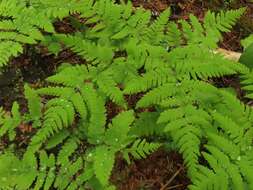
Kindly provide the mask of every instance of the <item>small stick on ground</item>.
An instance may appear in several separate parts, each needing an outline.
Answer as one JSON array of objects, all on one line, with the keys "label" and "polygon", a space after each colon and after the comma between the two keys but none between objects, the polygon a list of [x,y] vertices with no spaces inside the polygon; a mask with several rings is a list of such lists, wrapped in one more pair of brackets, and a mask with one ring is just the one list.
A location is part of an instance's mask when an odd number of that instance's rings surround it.
[{"label": "small stick on ground", "polygon": [[165,190],[166,188],[175,178],[181,171],[183,169],[181,166],[175,173],[168,181],[167,183],[160,188],[160,190]]}]

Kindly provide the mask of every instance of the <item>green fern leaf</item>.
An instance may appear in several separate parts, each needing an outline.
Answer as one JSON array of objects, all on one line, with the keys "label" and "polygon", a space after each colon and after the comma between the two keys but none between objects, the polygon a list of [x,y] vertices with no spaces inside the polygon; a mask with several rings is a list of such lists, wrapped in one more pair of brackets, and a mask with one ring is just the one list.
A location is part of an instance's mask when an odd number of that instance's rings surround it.
[{"label": "green fern leaf", "polygon": [[123,93],[117,86],[117,84],[113,79],[111,76],[105,74],[101,74],[97,77],[97,81],[96,81],[99,88],[103,92],[109,97],[110,97],[111,100],[117,104],[124,106],[125,106],[125,102],[124,98]]},{"label": "green fern leaf", "polygon": [[87,103],[90,115],[89,121],[88,134],[88,140],[92,143],[98,144],[101,143],[103,134],[104,134],[105,130],[105,127],[104,129],[106,119],[105,116],[105,103],[103,99],[99,96],[93,88],[92,85],[88,85],[87,83],[81,90],[81,92],[82,96],[86,103]]},{"label": "green fern leaf", "polygon": [[192,190],[201,190],[205,189],[216,190],[228,190],[228,177],[226,173],[221,169],[216,170],[215,172],[205,167],[201,166],[199,166],[198,171],[200,172],[196,173],[195,178],[193,181],[193,185],[189,185],[189,189]]},{"label": "green fern leaf", "polygon": [[75,176],[79,170],[83,167],[83,161],[81,157],[80,156],[77,160],[72,163],[68,163],[61,168],[59,174],[56,178],[55,182],[54,183],[54,187],[60,190],[66,189],[66,188],[72,180],[73,176]]},{"label": "green fern leaf", "polygon": [[56,168],[55,167],[55,158],[53,154],[49,154],[51,155],[49,156],[47,164],[49,169],[47,174],[47,178],[46,178],[44,186],[44,190],[49,190],[53,183],[55,179],[56,174],[55,173]]},{"label": "green fern leaf", "polygon": [[79,55],[81,56],[88,61],[95,63],[102,61],[101,62],[107,63],[111,61],[113,57],[113,52],[111,48],[109,47],[105,47],[98,45],[95,44],[91,42],[83,40],[83,39],[77,36],[69,36],[59,35],[57,36],[58,40],[62,41],[66,46],[70,48]]},{"label": "green fern leaf", "polygon": [[96,146],[94,161],[94,168],[95,174],[98,179],[103,186],[105,186],[107,185],[109,181],[108,181],[111,174],[111,172],[113,168],[115,158],[115,154],[114,150],[111,150],[109,149],[105,146],[98,146],[97,148]]},{"label": "green fern leaf", "polygon": [[77,113],[79,113],[81,118],[83,119],[87,119],[88,113],[87,107],[81,95],[79,94],[81,93],[76,93],[71,97],[71,101],[76,110]]},{"label": "green fern leaf", "polygon": [[126,149],[123,151],[123,155],[127,162],[130,164],[129,154],[130,154],[136,159],[145,159],[147,156],[148,155],[156,151],[161,145],[162,144],[156,143],[150,143],[146,142],[146,140],[137,139],[130,148]]},{"label": "green fern leaf", "polygon": [[[29,115],[33,121],[35,121],[37,123],[41,117],[42,116],[41,109],[41,101],[38,95],[35,90],[31,89],[28,85],[25,85],[24,90],[25,96],[28,102],[29,114]],[[33,127],[36,127],[37,125],[33,125]]]},{"label": "green fern leaf", "polygon": [[174,83],[168,83],[156,88],[144,95],[144,96],[137,104],[137,108],[150,106],[151,105],[156,104],[167,98],[167,97],[175,95],[176,91],[176,84]]},{"label": "green fern leaf", "polygon": [[21,115],[19,111],[19,104],[18,106],[17,102],[14,102],[11,112],[12,116],[8,116],[3,119],[4,120],[2,126],[0,128],[0,136],[1,138],[4,134],[8,133],[9,137],[10,140],[14,140],[14,139],[16,135],[15,129],[18,127],[22,120],[21,119]]},{"label": "green fern leaf", "polygon": [[34,189],[34,190],[38,190],[41,189],[46,178],[47,174],[46,172],[47,168],[48,157],[46,152],[45,151],[41,151],[40,154],[40,159],[39,159],[40,161],[39,172],[36,182]]},{"label": "green fern leaf", "polygon": [[[151,43],[158,44],[160,44],[162,40],[166,39],[165,38],[165,35],[164,35],[167,23],[168,23],[168,20],[171,13],[169,9],[168,9],[164,11],[159,15],[159,16],[151,25],[148,29],[148,31],[147,35],[151,41]],[[157,35],[154,35],[155,34]]]},{"label": "green fern leaf", "polygon": [[63,97],[67,97],[67,98],[72,96],[74,94],[74,90],[72,88],[66,87],[44,87],[46,88],[41,88],[37,90],[37,93],[41,95],[57,96],[58,97],[62,96]]},{"label": "green fern leaf", "polygon": [[64,166],[68,164],[69,162],[69,156],[71,156],[78,147],[78,143],[77,143],[76,139],[72,138],[69,138],[64,144],[61,150],[58,155],[57,160],[57,164],[60,165]]},{"label": "green fern leaf", "polygon": [[157,121],[160,114],[156,112],[143,112],[138,115],[138,118],[133,127],[131,128],[129,133],[132,135],[136,135],[139,137],[143,137],[143,136],[147,137],[152,136],[159,136],[164,134],[164,129],[165,125],[163,124],[157,124],[156,121]]},{"label": "green fern leaf", "polygon": [[127,145],[128,135],[129,129],[130,131],[130,126],[133,122],[135,118],[134,115],[133,111],[126,111],[128,112],[123,112],[114,117],[112,121],[112,125],[111,126],[110,125],[108,130],[106,130],[105,137],[105,143],[110,146],[112,146],[116,148],[122,148]]},{"label": "green fern leaf", "polygon": [[63,130],[61,131],[58,133],[57,133],[50,138],[48,140],[46,144],[46,148],[45,146],[46,149],[50,149],[55,147],[63,142],[70,134],[67,130]]},{"label": "green fern leaf", "polygon": [[157,69],[157,70],[146,73],[141,77],[138,77],[134,78],[127,83],[125,88],[124,91],[126,93],[131,94],[141,92],[143,92],[151,88],[153,88],[161,85],[167,83],[171,82],[171,83],[175,82],[175,79],[171,70],[170,69],[166,70],[162,69]]}]

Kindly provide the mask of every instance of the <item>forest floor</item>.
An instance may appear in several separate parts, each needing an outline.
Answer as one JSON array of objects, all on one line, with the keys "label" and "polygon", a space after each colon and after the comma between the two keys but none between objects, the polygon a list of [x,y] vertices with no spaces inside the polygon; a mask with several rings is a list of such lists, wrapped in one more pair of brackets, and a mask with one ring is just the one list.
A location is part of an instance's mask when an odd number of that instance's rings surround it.
[{"label": "forest floor", "polygon": [[[146,159],[138,161],[134,161],[131,165],[127,165],[126,162],[119,158],[116,163],[111,181],[118,186],[118,190],[184,190],[190,182],[186,176],[186,172],[181,155],[175,152],[167,152],[160,150],[151,155]],[[11,64],[0,77],[0,105],[9,110],[13,102],[17,101],[22,104],[26,104],[23,95],[23,87],[24,83],[29,83],[35,86],[42,85],[44,79],[48,76],[55,72],[56,67],[62,60],[74,63],[80,62],[79,58],[68,52],[62,52],[56,58],[45,53],[41,49],[39,54],[35,46],[30,48],[23,55],[13,60]],[[188,20],[190,12],[199,17],[200,21],[208,10],[219,11],[234,8],[247,7],[247,11],[235,27],[232,32],[224,34],[224,40],[219,44],[221,48],[233,51],[242,52],[242,47],[239,41],[253,32],[253,3],[250,3],[245,0],[235,0],[231,3],[223,3],[228,1],[224,1],[218,0],[208,1],[192,0],[188,1],[184,0],[132,0],[134,6],[142,6],[147,9],[151,10],[153,15],[157,15],[170,6],[172,11],[171,19],[175,20],[182,19]],[[219,79],[219,85],[228,86],[238,89],[236,78],[227,78]],[[63,24],[56,24],[59,30],[71,30],[71,27],[66,29],[66,25],[62,28]],[[109,112],[114,112],[114,110],[109,110]],[[137,101],[132,99],[131,101]]]}]

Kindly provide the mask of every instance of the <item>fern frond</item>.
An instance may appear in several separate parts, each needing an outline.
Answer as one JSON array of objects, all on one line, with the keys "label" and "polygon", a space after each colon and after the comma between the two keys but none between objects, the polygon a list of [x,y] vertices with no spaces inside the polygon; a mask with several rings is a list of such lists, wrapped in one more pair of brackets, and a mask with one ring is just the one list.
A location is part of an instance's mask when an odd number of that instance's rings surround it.
[{"label": "fern frond", "polygon": [[[208,133],[209,141],[209,145],[206,146],[208,153],[204,151],[203,155],[208,162],[211,168],[210,170],[202,166],[201,165],[199,169],[201,168],[207,171],[211,174],[213,169],[215,173],[215,177],[220,177],[221,173],[225,177],[223,183],[224,184],[223,188],[230,189],[244,189],[253,185],[249,180],[252,178],[252,175],[248,173],[250,168],[252,168],[252,163],[249,161],[252,150],[249,149],[245,150],[239,148],[241,147],[233,143],[233,142],[220,135],[212,134],[214,133]],[[196,174],[193,179],[193,184],[192,189],[199,189],[201,188],[208,189],[219,184],[209,181],[206,177]]]},{"label": "fern frond", "polygon": [[176,91],[176,84],[174,83],[168,83],[156,88],[152,90],[146,94],[144,96],[139,102],[138,100],[137,107],[145,107],[156,104],[167,98],[167,97],[175,95]]},{"label": "fern frond", "polygon": [[40,30],[41,28],[48,32],[54,32],[53,26],[51,20],[44,15],[39,13],[34,7],[30,6],[26,6],[25,1],[9,0],[4,0],[0,2],[0,16],[4,18],[1,19],[0,29],[4,31],[0,31],[1,35],[0,52],[0,67],[7,64],[7,63],[12,56],[17,56],[20,52],[21,54],[23,49],[22,44],[33,44],[37,43],[37,40],[43,40],[43,36]]},{"label": "fern frond", "polygon": [[60,132],[55,134],[51,137],[48,140],[46,144],[46,148],[45,146],[46,149],[50,149],[55,147],[60,144],[62,144],[62,142],[70,136],[70,132],[65,129],[66,130],[61,130]]},{"label": "fern frond", "polygon": [[71,50],[79,55],[88,61],[92,62],[94,64],[101,62],[103,63],[107,63],[108,64],[111,60],[112,62],[113,54],[114,54],[111,47],[106,46],[96,45],[96,44],[89,41],[83,39],[83,38],[76,36],[64,35],[60,35],[60,34],[56,36],[58,40],[63,42],[66,47],[71,48]]},{"label": "fern frond", "polygon": [[25,85],[24,88],[24,93],[28,103],[29,113],[29,115],[30,119],[34,122],[33,127],[37,127],[38,124],[39,126],[39,119],[40,119],[42,115],[41,108],[42,110],[41,100],[36,91],[31,88],[27,85]]},{"label": "fern frond", "polygon": [[205,189],[216,190],[228,190],[228,176],[224,170],[220,169],[219,168],[214,171],[200,165],[198,168],[198,173],[195,174],[195,178],[193,180],[193,185],[190,185],[188,186],[190,190],[201,190]]},{"label": "fern frond", "polygon": [[44,114],[44,120],[42,126],[42,127],[32,139],[32,140],[31,144],[35,144],[42,143],[56,132],[60,131],[61,130],[65,127],[66,128],[70,126],[73,122],[75,113],[73,105],[68,101],[64,99],[59,98],[61,99],[55,98],[57,99],[53,99],[46,104],[46,108],[48,108]]},{"label": "fern frond", "polygon": [[177,47],[182,44],[182,36],[181,32],[178,28],[178,25],[177,24],[173,22],[169,22],[168,25],[167,34],[166,39],[168,42],[169,47]]},{"label": "fern frond", "polygon": [[[40,163],[37,179],[34,188],[34,190],[38,190],[42,188],[46,180],[47,182],[47,183],[44,187],[44,189],[50,189],[47,187],[51,186],[52,183],[50,183],[49,184],[48,179],[49,174],[47,171],[49,167],[49,173],[53,166],[54,167],[55,166],[54,161],[54,156],[51,154],[49,157],[45,151],[42,151],[41,150],[39,159]],[[52,177],[51,175],[50,177]]]},{"label": "fern frond", "polygon": [[59,172],[58,176],[56,176],[56,179],[54,183],[54,187],[58,189],[66,189],[66,188],[71,182],[75,175],[77,175],[80,169],[81,170],[83,167],[83,162],[82,157],[79,157],[76,161],[67,163],[67,164],[62,167],[61,168]]},{"label": "fern frond", "polygon": [[[248,73],[249,69],[242,64],[233,62],[225,59],[220,55],[215,54],[211,53],[209,49],[198,45],[187,45],[189,46],[177,48],[171,51],[168,56],[168,60],[170,60],[178,75],[181,76],[188,75],[196,80],[201,79],[205,80],[212,77],[220,77],[225,75],[229,75],[243,73]],[[187,57],[187,59],[184,58]]]},{"label": "fern frond", "polygon": [[[149,27],[146,35],[147,35],[150,40],[152,44],[161,44],[162,41],[165,40],[165,31],[169,18],[170,14],[171,14],[169,9],[163,11],[159,16]],[[154,35],[155,34],[157,35]]]},{"label": "fern frond", "polygon": [[[216,48],[217,46],[217,42],[222,39],[220,38],[222,37],[221,32],[229,32],[235,24],[236,22],[242,15],[245,11],[245,8],[241,8],[241,9],[225,11],[221,11],[220,13],[216,14],[210,11],[208,11],[204,19],[204,21],[203,26],[194,15],[190,15],[190,23],[187,22],[183,20],[179,21],[182,27],[183,33],[182,31],[182,36],[184,36],[187,41],[187,44],[197,44],[201,43],[205,46],[211,48]],[[175,34],[179,34],[178,33],[177,29]]]},{"label": "fern frond", "polygon": [[198,159],[201,153],[199,152],[201,140],[203,133],[201,129],[211,125],[209,122],[210,116],[202,110],[197,109],[192,106],[185,106],[187,107],[182,107],[174,109],[170,109],[163,112],[158,119],[157,123],[163,123],[167,122],[168,123],[164,129],[165,132],[169,132],[176,145],[179,150],[179,152],[183,154],[183,157],[187,167],[188,167],[188,175],[193,177],[197,171],[198,163]]},{"label": "fern frond", "polygon": [[98,144],[101,143],[101,139],[103,134],[104,134],[105,129],[104,127],[106,122],[105,113],[105,103],[103,99],[98,95],[92,85],[88,84],[85,84],[81,90],[81,94],[83,98],[88,106],[89,112],[89,118],[88,137],[89,141],[92,143]]},{"label": "fern frond", "polygon": [[47,177],[44,184],[44,190],[49,190],[53,183],[55,178],[56,173],[55,170],[56,170],[55,165],[55,156],[52,154],[51,153],[48,159],[47,164],[47,165],[49,169],[47,175]]},{"label": "fern frond", "polygon": [[0,162],[5,164],[1,164],[0,167],[0,174],[1,188],[8,189],[14,188],[16,186],[17,182],[17,178],[19,170],[21,167],[21,161],[12,153],[6,153],[0,155]]},{"label": "fern frond", "polygon": [[[229,135],[231,141],[233,142],[237,142],[237,143],[241,148],[242,149],[246,149],[246,147],[251,146],[253,135],[252,123],[253,121],[253,111],[251,107],[243,104],[242,102],[232,95],[232,94],[225,91],[221,91],[220,93],[222,97],[222,102],[221,102],[216,106],[217,112],[218,113],[222,113],[223,117],[217,119],[218,124],[222,123],[222,127],[221,127],[227,135]],[[229,122],[233,122],[234,124],[233,123],[234,128],[232,129],[227,127],[227,122],[229,121],[226,121],[229,116],[230,120]],[[233,137],[236,137],[240,139],[240,141],[235,141],[237,140]]]},{"label": "fern frond", "polygon": [[246,91],[246,96],[244,97],[248,98],[253,99],[253,77],[252,72],[248,72],[250,73],[245,73],[245,74],[241,76],[241,84],[243,85],[242,89]]},{"label": "fern frond", "polygon": [[115,154],[114,150],[111,150],[109,149],[105,146],[99,146],[97,147],[96,147],[94,159],[94,171],[96,176],[102,185],[105,186],[108,184],[110,175],[113,168],[114,163],[115,159]]},{"label": "fern frond", "polygon": [[55,96],[58,97],[67,97],[67,98],[71,97],[74,93],[75,92],[73,88],[67,87],[44,87],[46,88],[41,88],[37,90],[37,93],[41,95]]},{"label": "fern frond", "polygon": [[72,183],[68,186],[67,190],[74,190],[78,189],[79,186],[81,188],[85,186],[83,184],[87,181],[92,178],[94,174],[94,170],[92,166],[90,165],[86,165],[83,172],[81,172],[81,174],[76,177],[76,180],[72,181]]},{"label": "fern frond", "polygon": [[150,154],[156,151],[161,145],[162,144],[156,143],[149,143],[144,139],[137,139],[132,145],[131,147],[126,149],[123,151],[123,155],[127,162],[130,163],[130,160],[129,155],[131,155],[135,158],[134,159],[144,159]]},{"label": "fern frond", "polygon": [[80,117],[80,118],[85,119],[87,119],[88,113],[87,106],[82,97],[80,93],[77,93],[73,94],[70,100],[72,103],[77,113],[79,113]]},{"label": "fern frond", "polygon": [[[219,127],[224,130],[224,133],[227,134],[233,143],[240,145],[243,147],[244,146],[248,146],[247,144],[245,145],[245,141],[246,142],[244,138],[246,138],[245,134],[247,134],[247,131],[252,130],[249,128],[243,128],[243,126],[239,126],[238,124],[228,117],[221,114],[217,112],[212,113],[214,121],[216,121],[218,126]],[[253,139],[253,136],[252,137]]]},{"label": "fern frond", "polygon": [[[76,88],[80,86],[84,81],[88,79],[89,75],[86,66],[82,65],[76,65],[74,66],[69,66],[60,70],[60,67],[59,69],[60,71],[56,74],[47,78],[46,80],[51,83],[59,85],[64,85],[65,87],[69,87]],[[64,65],[65,64],[62,64],[62,68]],[[65,76],[68,75],[68,77]]]},{"label": "fern frond", "polygon": [[132,78],[129,82],[128,81],[124,90],[125,93],[132,94],[142,92],[144,92],[151,88],[152,88],[171,82],[175,82],[175,77],[174,79],[172,71],[168,68],[168,70],[163,69],[159,69],[145,73],[142,77],[140,77]]},{"label": "fern frond", "polygon": [[253,184],[252,181],[253,177],[252,172],[251,172],[253,168],[252,163],[252,161],[247,159],[247,158],[243,159],[238,163],[238,165],[240,168],[240,170],[244,179],[246,180],[248,184],[244,186],[246,186],[249,189],[253,188]]},{"label": "fern frond", "polygon": [[22,120],[21,115],[19,111],[19,106],[16,101],[14,103],[11,110],[11,116],[7,116],[2,114],[1,116],[3,120],[2,122],[2,126],[0,126],[0,137],[2,137],[7,133],[8,133],[9,139],[13,141],[16,135],[15,129],[18,127]]},{"label": "fern frond", "polygon": [[216,14],[209,11],[208,12],[205,17],[204,22],[204,27],[207,32],[207,36],[211,41],[211,39],[215,41],[213,42],[218,42],[219,39],[220,41],[221,35],[220,36],[219,32],[229,32],[235,24],[238,19],[242,16],[245,11],[245,8],[241,8],[241,9],[225,11],[226,12],[222,11],[219,14],[215,15]]},{"label": "fern frond", "polygon": [[78,147],[78,143],[76,139],[72,138],[71,138],[67,139],[67,140],[62,147],[61,151],[58,153],[57,160],[57,164],[60,165],[64,166],[68,164],[69,160],[69,158],[75,151]]},{"label": "fern frond", "polygon": [[[217,43],[221,38],[221,33],[231,30],[236,21],[243,13],[243,9],[222,12],[217,14],[208,12],[202,23],[194,16],[190,14],[189,21],[169,22],[169,10],[164,11],[157,19],[152,19],[151,11],[140,8],[133,8],[130,0],[126,3],[106,0],[65,0],[61,1],[51,0],[0,0],[0,67],[6,64],[10,58],[22,52],[24,44],[32,45],[41,42],[50,49],[56,46],[58,53],[63,47],[71,50],[85,60],[85,64],[78,65],[66,64],[61,65],[56,74],[47,78],[48,86],[35,90],[25,85],[25,95],[28,100],[29,113],[19,114],[18,105],[14,103],[11,113],[5,112],[0,107],[0,138],[7,134],[12,141],[15,137],[15,129],[24,121],[33,121],[32,126],[36,128],[29,142],[20,150],[16,149],[16,143],[3,150],[0,156],[0,183],[0,189],[46,189],[73,190],[89,188],[93,189],[112,190],[116,189],[109,181],[117,153],[122,153],[129,164],[131,155],[136,159],[143,159],[163,145],[171,141],[175,150],[182,154],[191,181],[190,190],[212,190],[253,189],[253,153],[252,149],[253,129],[253,109],[239,101],[234,95],[216,87],[207,80],[213,77],[220,77],[233,74],[244,74],[244,89],[251,94],[252,87],[249,69],[241,64],[225,60],[221,55],[213,53],[213,49],[217,47]],[[70,19],[77,32],[70,34],[56,34],[52,22],[74,14]],[[130,110],[133,102],[126,103],[124,94],[132,95],[139,92],[142,97],[137,103],[137,108],[147,107],[147,109]],[[109,99],[113,101],[118,114],[113,118],[107,107]],[[8,151],[15,151],[16,156]]]},{"label": "fern frond", "polygon": [[[232,182],[228,183],[230,187],[233,187],[233,189],[244,189],[244,186],[242,176],[241,176],[239,168],[234,163],[230,162],[229,157],[225,156],[227,155],[225,154],[216,148],[214,147],[209,146],[208,149],[211,153],[215,160],[216,159],[218,162],[218,166],[224,170],[228,175],[231,181]],[[204,154],[204,155],[206,159],[206,154]],[[212,164],[212,162],[209,162],[209,164]],[[207,160],[209,161],[208,158]],[[212,168],[212,165],[211,166]]]},{"label": "fern frond", "polygon": [[105,143],[110,146],[112,146],[115,148],[122,148],[127,145],[128,135],[130,128],[130,126],[133,122],[135,118],[132,110],[124,112],[123,112],[119,114],[115,117],[113,118],[112,123],[106,131],[105,136]]},{"label": "fern frond", "polygon": [[21,44],[10,41],[4,41],[6,42],[1,42],[0,47],[0,67],[1,67],[7,64],[7,63],[11,56],[12,56],[16,57],[18,54],[23,52],[23,49]]},{"label": "fern frond", "polygon": [[163,124],[157,124],[156,122],[160,114],[156,112],[143,112],[138,115],[138,118],[133,126],[130,131],[130,134],[136,135],[139,137],[144,137],[164,135],[164,129],[165,125]]},{"label": "fern frond", "polygon": [[125,102],[124,98],[123,93],[117,86],[117,84],[112,77],[106,74],[101,73],[98,77],[97,76],[96,82],[100,90],[106,94],[112,101],[119,105],[125,106],[126,103]]},{"label": "fern frond", "polygon": [[71,14],[81,13],[82,6],[84,6],[88,4],[87,2],[82,0],[83,1],[69,0],[64,0],[60,2],[58,1],[54,1],[49,0],[45,1],[31,1],[31,5],[36,8],[49,18],[57,18],[62,19],[65,17],[69,16]]},{"label": "fern frond", "polygon": [[[234,143],[228,139],[219,135],[214,134],[210,133],[206,134],[208,135],[209,143],[214,145],[216,146],[224,153],[232,159],[237,159],[240,155],[240,147],[238,146]],[[218,143],[219,141],[219,145]],[[234,151],[231,151],[232,150]]]}]

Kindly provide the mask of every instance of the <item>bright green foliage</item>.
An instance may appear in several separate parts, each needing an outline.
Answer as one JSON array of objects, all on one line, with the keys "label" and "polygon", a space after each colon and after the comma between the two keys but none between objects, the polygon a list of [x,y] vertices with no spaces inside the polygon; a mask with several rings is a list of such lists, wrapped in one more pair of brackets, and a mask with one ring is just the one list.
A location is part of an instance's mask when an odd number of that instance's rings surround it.
[{"label": "bright green foliage", "polygon": [[35,44],[37,39],[42,41],[43,37],[39,29],[40,28],[44,29],[48,32],[52,32],[54,30],[52,24],[49,19],[45,18],[43,14],[39,14],[33,7],[27,8],[25,1],[11,0],[2,0],[0,3],[0,13],[1,17],[0,22],[0,32],[1,36],[0,51],[0,66],[6,65],[8,61],[11,56],[16,56],[23,51],[22,44]]},{"label": "bright green foliage", "polygon": [[61,19],[67,16],[71,13],[75,13],[79,12],[81,6],[83,1],[71,0],[60,1],[48,0],[44,1],[38,0],[0,0],[0,36],[1,41],[0,46],[0,67],[7,64],[9,60],[12,56],[17,56],[18,54],[23,52],[23,44],[35,44],[44,40],[41,30],[50,33],[54,33],[53,21],[57,18]]},{"label": "bright green foliage", "polygon": [[21,123],[22,122],[20,113],[19,112],[19,105],[15,102],[12,107],[11,114],[10,116],[8,113],[1,112],[1,118],[0,126],[1,124],[0,133],[0,137],[2,137],[6,134],[8,134],[8,136],[11,141],[15,139],[16,134],[15,130]]},{"label": "bright green foliage", "polygon": [[239,61],[241,63],[245,65],[251,69],[252,71],[253,65],[252,61],[253,57],[253,35],[251,35],[249,36],[243,40],[242,39],[241,43],[244,48],[244,52],[241,55]]},{"label": "bright green foliage", "polygon": [[252,99],[253,97],[253,78],[252,73],[253,63],[252,59],[253,47],[253,35],[250,35],[250,36],[243,40],[242,39],[242,44],[244,47],[244,51],[240,57],[239,62],[249,67],[252,70],[248,73],[244,74],[241,78],[241,82],[243,85],[242,89],[246,92],[246,96],[244,96],[250,99]]},{"label": "bright green foliage", "polygon": [[145,159],[147,156],[148,155],[157,150],[161,145],[158,143],[149,143],[145,141],[147,140],[142,140],[138,139],[133,143],[131,147],[125,150],[124,149],[123,155],[127,162],[130,164],[130,160],[129,155],[131,155],[136,159]]},{"label": "bright green foliage", "polygon": [[[25,92],[28,102],[29,112],[25,117],[31,118],[41,113],[38,94],[52,96],[43,107],[42,115],[40,115],[41,125],[36,125],[38,131],[33,135],[26,151],[22,158],[17,158],[13,155],[15,159],[19,160],[22,166],[34,169],[28,170],[31,173],[24,183],[18,178],[10,184],[5,186],[11,187],[18,186],[21,190],[31,186],[37,189],[49,189],[53,187],[57,189],[76,189],[84,187],[86,183],[90,184],[92,180],[96,179],[98,184],[102,188],[113,188],[109,183],[109,179],[114,163],[116,153],[124,151],[133,141],[137,141],[137,137],[130,133],[130,127],[135,120],[134,113],[132,110],[120,112],[110,123],[106,124],[105,103],[107,95],[100,91],[99,86],[95,86],[96,82],[94,79],[94,84],[90,82],[85,83],[90,74],[84,66],[69,66],[63,65],[59,70],[58,74],[48,78],[48,81],[52,83],[62,85],[61,87],[47,87],[36,90],[34,90],[27,86]],[[141,155],[145,153],[145,155],[155,150],[158,146],[149,147],[142,143],[136,151]],[[47,151],[60,146],[61,148],[57,154],[48,154],[41,148],[45,147]],[[92,145],[89,149],[82,150],[83,142]],[[79,80],[70,81],[71,76],[80,76]],[[18,105],[14,103],[13,118],[17,117],[15,107]],[[19,173],[23,176],[22,181],[26,175],[23,170],[18,169]],[[27,159],[36,159],[28,163]],[[85,169],[91,165],[92,169]],[[4,119],[3,126],[7,125]],[[35,104],[40,107],[34,108]],[[81,72],[78,75],[74,72]],[[6,126],[0,129],[5,130]],[[5,114],[1,112],[3,118]],[[40,156],[36,158],[38,152]],[[81,149],[84,153],[80,154]],[[7,155],[4,152],[3,156]]]},{"label": "bright green foliage", "polygon": [[160,114],[157,112],[143,112],[138,115],[138,119],[136,120],[135,124],[131,129],[130,133],[136,135],[140,137],[159,136],[165,135],[164,134],[164,129],[165,125],[161,124],[157,124],[156,122]]},{"label": "bright green foliage", "polygon": [[110,174],[114,164],[115,156],[114,157],[115,152],[114,151],[109,149],[105,146],[100,146],[96,148],[95,153],[94,160],[95,158],[94,165],[94,170],[97,177],[102,184],[102,185],[106,186],[108,182]]},{"label": "bright green foliage", "polygon": [[246,74],[241,77],[242,82],[241,82],[243,86],[242,89],[246,91],[246,97],[252,99],[253,97],[253,79],[252,70],[251,72]]},{"label": "bright green foliage", "polygon": [[[29,186],[27,188],[27,181],[29,185],[29,181],[33,180],[34,176],[34,171],[37,171],[31,167],[32,165],[32,163],[26,162],[28,163],[20,161],[16,156],[11,153],[6,153],[2,155],[1,154],[0,162],[5,164],[1,164],[1,168],[0,172],[1,178],[1,188],[3,189],[14,188],[16,185],[18,189],[26,190]],[[25,172],[26,172],[29,171],[26,176],[21,176],[20,173]]]},{"label": "bright green foliage", "polygon": [[168,123],[165,128],[165,132],[170,132],[174,141],[175,141],[180,153],[182,153],[185,161],[188,168],[189,175],[192,175],[192,173],[196,172],[196,168],[198,164],[198,158],[200,155],[199,149],[201,141],[201,137],[202,133],[200,128],[205,126],[203,125],[211,126],[208,120],[209,120],[208,116],[203,110],[199,110],[194,107],[189,105],[190,106],[176,108],[174,109],[169,109],[164,112],[162,112],[157,122],[166,122]]},{"label": "bright green foliage", "polygon": [[50,0],[26,0],[30,6],[34,7],[37,10],[49,18],[57,18],[62,19],[65,17],[69,16],[70,14],[79,13],[81,9],[81,6],[85,6],[85,2],[87,4],[84,0],[64,0],[60,1]]},{"label": "bright green foliage", "polygon": [[241,41],[242,47],[243,45],[244,50],[248,48],[253,42],[253,35],[252,34],[246,38],[242,40]]},{"label": "bright green foliage", "polygon": [[[253,130],[253,110],[239,101],[235,95],[208,82],[212,78],[227,75],[242,74],[244,78],[245,90],[249,90],[251,98],[252,85],[250,69],[239,63],[227,60],[213,51],[222,37],[221,33],[229,31],[245,9],[232,10],[215,14],[209,11],[201,23],[193,14],[188,21],[181,20],[177,23],[169,21],[170,11],[166,10],[156,19],[151,18],[151,12],[140,8],[133,9],[130,0],[126,3],[117,3],[107,0],[83,0],[79,1],[33,0],[28,1],[2,0],[0,6],[2,40],[0,44],[0,66],[6,64],[8,59],[22,51],[22,44],[34,44],[40,41],[56,54],[60,51],[68,49],[82,58],[84,63],[77,65],[63,63],[58,69],[57,73],[47,78],[47,84],[44,88],[34,89],[26,85],[25,90],[28,106],[28,113],[20,114],[18,104],[14,102],[11,114],[0,109],[0,138],[7,134],[10,140],[14,140],[16,128],[22,123],[31,124],[34,129],[26,147],[21,150],[15,145],[5,148],[0,156],[0,189],[42,189],[75,190],[79,189],[112,190],[116,189],[109,181],[116,157],[121,154],[130,164],[132,159],[144,159],[163,145],[173,144],[173,148],[182,154],[192,184],[187,187],[191,190],[227,189],[232,190],[253,188],[252,182],[253,156],[252,150]],[[70,14],[79,14],[71,17],[76,31],[70,34],[57,34],[52,25],[55,20],[65,18]],[[107,107],[112,101],[119,112],[113,117],[109,113]],[[128,98],[137,94],[141,95],[135,106],[129,105]],[[199,160],[207,160],[205,166]]]},{"label": "bright green foliage", "polygon": [[28,101],[29,115],[30,119],[29,117],[28,119],[33,122],[33,127],[37,127],[35,126],[40,125],[40,119],[42,115],[41,111],[41,107],[42,107],[40,98],[36,92],[31,88],[27,85],[25,85],[24,88],[24,93],[27,100]]}]

